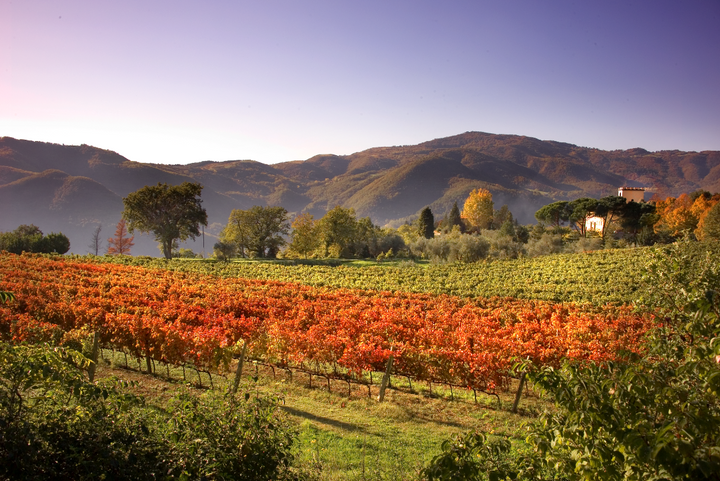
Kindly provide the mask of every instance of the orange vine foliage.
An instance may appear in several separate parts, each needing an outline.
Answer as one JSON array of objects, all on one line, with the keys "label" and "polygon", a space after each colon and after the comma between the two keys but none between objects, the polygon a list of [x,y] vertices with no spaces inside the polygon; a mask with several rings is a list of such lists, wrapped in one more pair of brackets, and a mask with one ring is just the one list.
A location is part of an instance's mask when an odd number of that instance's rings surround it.
[{"label": "orange vine foliage", "polygon": [[0,290],[13,291],[17,301],[0,307],[0,335],[16,342],[57,339],[64,332],[84,327],[101,332],[102,345],[175,365],[189,363],[205,368],[226,367],[239,340],[248,342],[250,357],[279,366],[302,368],[328,376],[357,380],[364,371],[382,371],[391,352],[394,356],[394,373],[420,380],[491,390],[507,386],[512,365],[520,358],[541,365],[557,366],[565,358],[598,361],[614,359],[620,350],[641,350],[641,338],[653,321],[653,316],[636,314],[626,307],[593,307],[506,298],[470,299],[439,295],[381,292],[320,288],[281,282],[222,278],[73,259],[1,253],[0,258]]}]

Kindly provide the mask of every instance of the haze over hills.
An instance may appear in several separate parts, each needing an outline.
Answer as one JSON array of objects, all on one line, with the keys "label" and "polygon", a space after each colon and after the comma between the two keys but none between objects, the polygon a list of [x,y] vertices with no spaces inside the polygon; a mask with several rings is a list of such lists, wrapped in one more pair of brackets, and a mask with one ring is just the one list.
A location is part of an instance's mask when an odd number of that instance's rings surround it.
[{"label": "haze over hills", "polygon": [[[0,231],[12,230],[20,224],[34,223],[47,233],[61,231],[71,239],[71,253],[85,253],[96,225],[103,225],[102,238],[111,237],[122,210],[122,197],[142,187],[163,182],[177,184],[186,181],[200,182],[204,187],[202,198],[211,224],[206,230],[205,253],[209,252],[232,209],[247,209],[254,205],[281,205],[293,214],[308,212],[319,218],[336,205],[355,208],[358,217],[370,216],[375,224],[397,226],[411,219],[428,204],[439,220],[457,200],[460,206],[471,190],[482,186],[492,192],[497,209],[505,203],[522,224],[534,222],[533,214],[540,207],[554,201],[615,194],[620,186],[646,187],[661,197],[702,189],[720,192],[720,151],[691,152],[671,151],[649,152],[640,148],[621,151],[607,151],[521,136],[470,132],[410,146],[380,147],[348,155],[318,155],[307,160],[268,165],[248,160],[217,162],[207,161],[184,165],[145,164],[132,161],[116,153],[91,146],[69,146],[0,137]],[[136,236],[135,255],[160,255],[154,240],[147,236]],[[203,250],[201,239],[187,245],[197,252]]]}]

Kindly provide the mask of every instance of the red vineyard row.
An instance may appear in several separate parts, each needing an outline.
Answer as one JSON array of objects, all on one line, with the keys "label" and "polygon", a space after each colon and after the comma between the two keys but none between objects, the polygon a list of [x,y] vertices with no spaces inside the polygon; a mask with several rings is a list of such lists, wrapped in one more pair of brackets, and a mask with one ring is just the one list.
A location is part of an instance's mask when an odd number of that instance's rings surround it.
[{"label": "red vineyard row", "polygon": [[639,315],[626,307],[593,307],[506,298],[470,299],[446,296],[320,288],[288,283],[215,277],[94,262],[90,260],[1,253],[0,258],[0,289],[15,293],[16,301],[0,307],[0,336],[15,342],[58,341],[76,330],[99,331],[102,346],[174,365],[192,364],[205,370],[226,367],[241,343],[248,343],[248,357],[282,367],[299,367],[323,374],[359,378],[363,372],[382,371],[391,352],[394,358],[394,373],[419,380],[460,385],[490,391],[508,385],[508,371],[519,358],[536,364],[558,366],[564,358],[598,361],[614,359],[621,350],[640,350],[643,335],[654,320],[650,314]]}]

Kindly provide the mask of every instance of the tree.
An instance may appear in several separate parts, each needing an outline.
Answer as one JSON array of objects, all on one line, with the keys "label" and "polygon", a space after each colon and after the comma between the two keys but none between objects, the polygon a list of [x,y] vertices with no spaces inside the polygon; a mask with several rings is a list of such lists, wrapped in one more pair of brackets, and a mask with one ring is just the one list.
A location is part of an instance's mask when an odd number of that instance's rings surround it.
[{"label": "tree", "polygon": [[569,209],[569,202],[565,201],[559,201],[547,205],[538,210],[535,214],[535,218],[540,222],[556,228],[560,227],[562,222],[567,222],[572,211]]},{"label": "tree", "polygon": [[291,235],[291,242],[289,248],[291,251],[307,258],[309,254],[316,250],[319,245],[319,241],[316,229],[316,222],[312,214],[304,213],[295,218],[291,225],[292,230]]},{"label": "tree", "polygon": [[126,227],[126,223],[125,219],[121,219],[117,224],[114,237],[108,239],[108,245],[107,254],[114,255],[130,255],[131,248],[134,244],[134,236],[127,237],[128,232]]},{"label": "tree", "polygon": [[447,232],[451,232],[456,225],[459,228],[461,233],[465,233],[465,226],[462,220],[459,208],[455,201],[451,210],[446,219],[444,229]]},{"label": "tree", "polygon": [[354,209],[337,206],[325,214],[318,222],[318,234],[326,256],[340,257],[349,254],[348,249],[355,239],[357,228],[357,221]]},{"label": "tree", "polygon": [[647,241],[653,242],[649,238],[653,232],[652,226],[658,221],[659,217],[655,213],[655,205],[643,202],[640,203],[633,201],[626,203],[621,213],[620,224],[623,229],[635,243],[642,243],[641,238]]},{"label": "tree", "polygon": [[593,216],[598,206],[598,202],[596,199],[588,198],[580,198],[569,203],[568,208],[570,211],[569,220],[582,237],[586,237],[586,222],[589,217]]},{"label": "tree", "polygon": [[716,194],[712,196],[708,193],[703,191],[703,195],[699,195],[693,203],[691,210],[698,220],[697,228],[694,231],[697,238],[701,240],[704,236],[704,226],[706,222],[706,219],[713,207],[720,202],[720,194]]},{"label": "tree", "polygon": [[694,203],[687,194],[682,194],[677,198],[669,197],[656,203],[656,212],[659,216],[659,220],[655,225],[655,231],[658,233],[666,233],[672,236],[679,236],[685,231],[693,231],[697,228],[698,218],[692,208]]},{"label": "tree", "polygon": [[468,226],[475,230],[491,228],[494,210],[493,209],[494,205],[492,199],[492,195],[488,190],[480,188],[473,190],[465,201],[461,217],[467,222]]},{"label": "tree", "polygon": [[215,255],[217,259],[223,261],[227,262],[235,253],[236,249],[235,245],[225,242],[220,241],[214,244],[213,249]]},{"label": "tree", "polygon": [[717,241],[720,240],[720,203],[717,203],[710,209],[703,219],[702,224],[699,228],[702,240],[713,240]]},{"label": "tree", "polygon": [[21,225],[13,231],[0,234],[0,251],[4,250],[11,253],[20,254],[23,252],[42,253],[53,253],[64,254],[70,249],[70,241],[63,233],[54,233],[44,236],[42,231],[36,225]]},{"label": "tree", "polygon": [[64,234],[60,233],[49,233],[46,237],[49,247],[51,251],[60,254],[64,254],[68,252],[70,248],[70,242],[68,238]]},{"label": "tree", "polygon": [[236,209],[231,212],[228,223],[221,236],[224,242],[234,244],[242,256],[249,256],[262,258],[267,257],[274,258],[279,251],[280,247],[285,244],[284,236],[288,235],[290,227],[287,220],[287,211],[282,207],[276,206],[268,207],[254,206],[248,210],[242,210]]},{"label": "tree", "polygon": [[432,212],[430,208],[426,207],[421,211],[417,226],[418,230],[418,234],[422,237],[429,239],[434,238],[434,217]]},{"label": "tree", "polygon": [[506,220],[502,225],[499,230],[499,234],[502,236],[508,237],[516,240],[516,232],[514,224],[511,220]]},{"label": "tree", "polygon": [[597,203],[594,214],[604,219],[601,235],[604,239],[605,237],[607,228],[610,223],[617,218],[621,216],[625,208],[627,202],[626,198],[618,196],[608,196],[600,199]]},{"label": "tree", "polygon": [[102,227],[100,223],[94,230],[92,235],[90,244],[88,246],[90,254],[98,255],[101,249],[102,241],[100,234]]},{"label": "tree", "polygon": [[123,198],[124,208],[122,215],[128,223],[128,229],[131,234],[136,230],[147,233],[153,233],[157,241],[161,244],[163,253],[166,259],[170,259],[172,255],[173,245],[189,238],[193,240],[200,235],[199,225],[207,225],[207,213],[201,205],[202,201],[200,197],[203,187],[198,183],[185,182],[178,186],[170,186],[161,182],[154,186],[147,186]]},{"label": "tree", "polygon": [[492,228],[494,229],[498,229],[502,227],[502,225],[509,221],[510,223],[514,223],[514,219],[512,214],[509,209],[509,207],[505,204],[499,209],[494,211],[493,217]]}]

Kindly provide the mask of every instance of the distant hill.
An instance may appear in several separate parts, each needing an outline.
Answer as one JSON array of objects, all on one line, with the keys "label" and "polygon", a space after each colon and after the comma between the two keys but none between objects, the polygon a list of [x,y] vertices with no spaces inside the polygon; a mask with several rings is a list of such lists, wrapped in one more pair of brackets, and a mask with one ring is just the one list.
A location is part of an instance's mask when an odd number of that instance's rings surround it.
[{"label": "distant hill", "polygon": [[[619,186],[646,187],[663,197],[701,189],[720,192],[720,152],[647,151],[640,148],[621,151],[606,151],[521,136],[471,132],[409,146],[379,147],[349,155],[319,155],[306,160],[268,165],[249,160],[202,162],[185,165],[146,164],[134,162],[114,152],[84,145],[77,147],[0,137],[0,231],[12,230],[22,223],[35,223],[45,232],[61,231],[70,237],[74,253],[85,253],[95,226],[103,225],[102,238],[111,237],[122,210],[122,197],[142,187],[162,182],[177,184],[187,180],[204,184],[203,199],[211,223],[206,231],[205,252],[211,251],[217,235],[233,209],[246,209],[254,205],[281,205],[292,213],[309,212],[319,217],[338,204],[355,209],[359,217],[370,216],[376,224],[396,226],[415,217],[428,204],[439,219],[448,212],[455,201],[461,204],[473,188],[484,187],[491,191],[497,208],[506,203],[517,219],[525,223],[534,222],[534,212],[547,203],[586,196],[597,197],[615,194]],[[155,240],[139,235],[132,253],[159,256]],[[196,251],[202,250],[201,239],[190,245]]]}]

